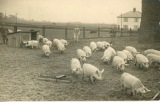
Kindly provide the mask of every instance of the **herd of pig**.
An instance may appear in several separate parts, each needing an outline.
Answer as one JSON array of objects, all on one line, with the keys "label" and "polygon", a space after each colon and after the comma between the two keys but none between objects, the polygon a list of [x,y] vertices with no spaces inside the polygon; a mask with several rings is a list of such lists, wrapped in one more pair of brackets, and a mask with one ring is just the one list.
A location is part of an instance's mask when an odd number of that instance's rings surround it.
[{"label": "herd of pig", "polygon": [[[92,84],[95,84],[95,81],[98,80],[103,80],[102,74],[104,71],[104,69],[101,70],[101,71],[95,66],[86,62],[87,58],[90,57],[91,57],[92,53],[96,52],[97,51],[102,50],[105,52],[104,53],[101,59],[104,63],[113,65],[112,66],[112,68],[116,68],[118,72],[119,71],[122,72],[121,79],[120,77],[120,82],[122,90],[124,90],[131,89],[132,95],[139,94],[141,95],[150,91],[150,90],[146,88],[138,78],[130,74],[131,73],[124,72],[125,68],[125,66],[129,66],[129,62],[132,61],[134,61],[136,67],[141,68],[147,69],[148,68],[152,65],[157,66],[159,67],[160,59],[160,51],[154,49],[150,49],[146,50],[142,53],[138,52],[135,47],[130,46],[126,46],[124,50],[120,51],[115,51],[114,48],[110,47],[113,45],[106,41],[101,41],[95,42],[91,41],[89,46],[85,46],[81,49],[77,49],[76,52],[76,54],[77,58],[72,58],[71,61],[71,71],[74,76],[82,76],[82,78],[86,77],[90,77],[89,78]],[[39,44],[38,44],[41,39],[42,43],[43,41],[42,50],[44,53],[44,55],[49,57],[50,53],[51,53],[50,48],[54,44],[61,53],[63,53],[66,48],[64,47],[67,46],[69,44],[66,40],[62,39],[54,39],[53,42],[44,37],[40,35],[39,36],[39,41],[30,41],[26,42],[26,46],[31,46],[33,49],[33,46],[39,47]],[[81,67],[81,63],[83,64]]]}]

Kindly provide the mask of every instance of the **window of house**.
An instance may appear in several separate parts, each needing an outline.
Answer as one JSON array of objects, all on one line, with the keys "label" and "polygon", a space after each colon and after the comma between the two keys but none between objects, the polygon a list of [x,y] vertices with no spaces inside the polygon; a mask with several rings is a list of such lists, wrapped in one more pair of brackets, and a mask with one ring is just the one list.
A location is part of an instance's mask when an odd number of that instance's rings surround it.
[{"label": "window of house", "polygon": [[120,29],[120,25],[118,25],[118,29]]},{"label": "window of house", "polygon": [[138,25],[134,25],[134,30],[137,30],[138,29]]},{"label": "window of house", "polygon": [[124,30],[125,29],[128,29],[128,25],[123,25]]},{"label": "window of house", "polygon": [[124,22],[128,22],[128,18],[124,18]]},{"label": "window of house", "polygon": [[138,18],[134,18],[134,22],[138,22],[139,19]]}]

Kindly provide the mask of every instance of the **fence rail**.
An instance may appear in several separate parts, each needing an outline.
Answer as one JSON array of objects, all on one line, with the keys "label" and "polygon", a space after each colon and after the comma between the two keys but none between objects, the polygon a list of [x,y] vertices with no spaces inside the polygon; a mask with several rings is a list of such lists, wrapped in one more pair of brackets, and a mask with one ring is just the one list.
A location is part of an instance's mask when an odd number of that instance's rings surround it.
[{"label": "fence rail", "polygon": [[[73,30],[73,27],[67,26],[69,27],[65,26],[57,26],[53,25],[55,26],[47,25],[34,25],[30,24],[16,23],[5,23],[5,26],[10,27],[12,27],[15,33],[16,31],[17,33],[17,29],[20,28],[41,29],[41,32],[44,37],[46,37],[46,31],[49,30],[62,30],[65,39],[69,39],[68,36],[71,35],[70,33],[72,33],[72,32],[69,31],[71,31]],[[81,34],[82,38],[89,38],[86,36],[90,35],[88,36],[95,35],[96,33],[96,38],[99,37],[97,38],[104,37],[110,37],[111,33],[110,30],[111,32],[111,28],[104,27],[100,28],[102,27],[80,27]],[[119,36],[127,36],[136,35],[136,32],[124,29],[116,29],[116,34]],[[0,22],[0,25],[4,24],[2,23],[4,22]]]}]

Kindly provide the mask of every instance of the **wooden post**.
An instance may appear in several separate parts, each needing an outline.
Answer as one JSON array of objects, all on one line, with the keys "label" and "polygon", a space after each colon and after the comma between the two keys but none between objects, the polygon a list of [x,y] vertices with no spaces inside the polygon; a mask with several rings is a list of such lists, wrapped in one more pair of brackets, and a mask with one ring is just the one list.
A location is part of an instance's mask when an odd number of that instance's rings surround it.
[{"label": "wooden post", "polygon": [[43,26],[42,29],[42,36],[45,37],[45,26]]},{"label": "wooden post", "polygon": [[121,35],[119,36],[123,36],[122,33],[122,29],[123,31],[122,27],[120,33],[121,31]]},{"label": "wooden post", "polygon": [[98,26],[98,37],[100,37],[100,28]]},{"label": "wooden post", "polygon": [[85,40],[85,27],[83,27],[83,37]]},{"label": "wooden post", "polygon": [[68,28],[66,26],[65,31],[65,39],[67,39],[67,32]]},{"label": "wooden post", "polygon": [[17,26],[14,26],[14,32],[17,32]]}]

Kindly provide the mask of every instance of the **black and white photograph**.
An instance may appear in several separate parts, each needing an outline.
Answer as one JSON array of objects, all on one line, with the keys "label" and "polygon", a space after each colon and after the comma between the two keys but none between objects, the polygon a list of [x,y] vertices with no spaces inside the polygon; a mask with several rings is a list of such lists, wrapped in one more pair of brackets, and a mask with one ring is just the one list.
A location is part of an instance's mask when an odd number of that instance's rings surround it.
[{"label": "black and white photograph", "polygon": [[160,100],[160,0],[0,0],[0,101],[156,101]]}]

